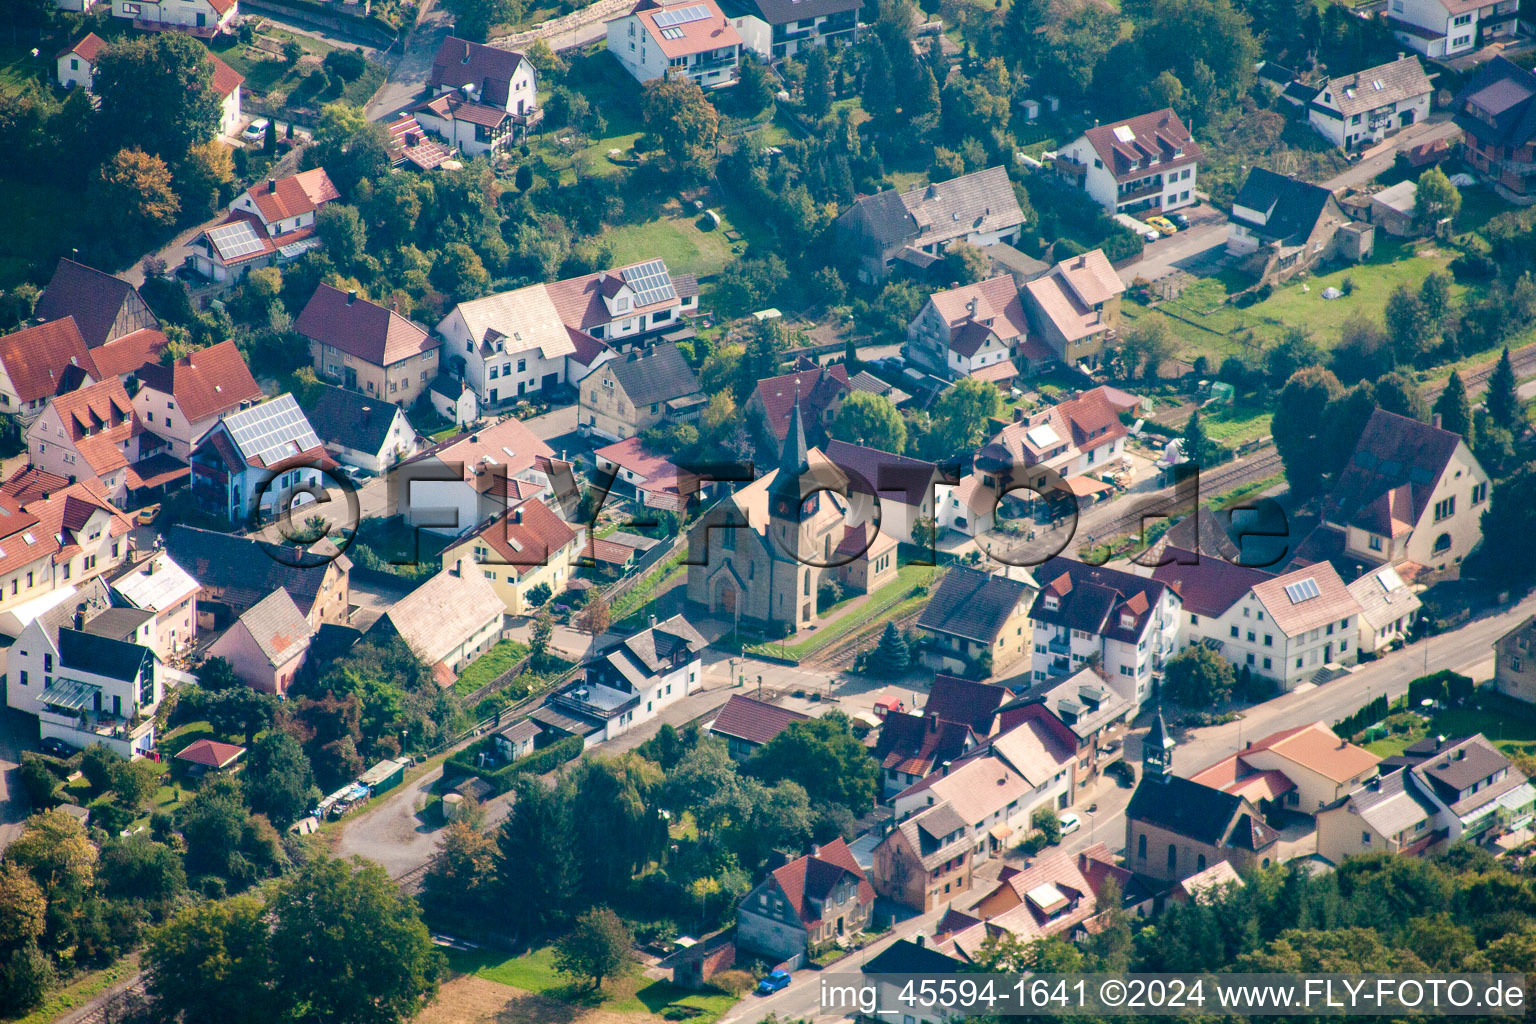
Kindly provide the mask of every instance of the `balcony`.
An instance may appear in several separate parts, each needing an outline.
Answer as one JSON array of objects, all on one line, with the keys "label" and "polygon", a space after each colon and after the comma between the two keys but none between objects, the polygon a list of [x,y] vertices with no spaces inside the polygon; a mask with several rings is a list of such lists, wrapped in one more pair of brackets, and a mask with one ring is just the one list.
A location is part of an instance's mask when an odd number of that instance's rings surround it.
[{"label": "balcony", "polygon": [[1160,174],[1150,183],[1129,189],[1122,189],[1117,192],[1117,203],[1131,202],[1140,199],[1161,194],[1163,188],[1163,184]]},{"label": "balcony", "polygon": [[1065,655],[1070,653],[1070,640],[1064,635],[1060,635],[1050,639],[1047,644],[1047,649],[1051,654]]},{"label": "balcony", "polygon": [[738,64],[737,58],[734,54],[728,57],[708,59],[697,61],[688,65],[686,70],[690,76],[703,76],[722,69],[733,68]]},{"label": "balcony", "polygon": [[523,113],[513,113],[509,115],[511,120],[515,124],[530,130],[539,125],[544,118],[544,111],[542,107],[538,107],[530,111]]}]

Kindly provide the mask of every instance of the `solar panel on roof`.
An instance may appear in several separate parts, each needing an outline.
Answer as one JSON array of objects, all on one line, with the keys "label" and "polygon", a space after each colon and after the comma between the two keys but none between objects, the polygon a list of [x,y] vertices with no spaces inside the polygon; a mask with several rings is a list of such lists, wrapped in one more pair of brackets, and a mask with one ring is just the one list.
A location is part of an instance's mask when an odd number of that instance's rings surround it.
[{"label": "solar panel on roof", "polygon": [[625,283],[636,293],[636,305],[643,306],[672,299],[677,295],[664,261],[656,259],[622,270],[620,274]]},{"label": "solar panel on roof", "polygon": [[1292,604],[1298,604],[1310,599],[1320,596],[1320,590],[1314,578],[1309,577],[1295,583],[1287,585],[1285,591]]},{"label": "solar panel on roof", "polygon": [[242,220],[211,229],[208,234],[211,242],[225,259],[234,259],[260,252],[265,246],[250,223]]},{"label": "solar panel on roof", "polygon": [[286,394],[226,418],[224,422],[246,458],[257,458],[269,465],[289,456],[320,446],[320,441],[290,393]]},{"label": "solar panel on roof", "polygon": [[664,10],[656,15],[655,22],[658,26],[664,27],[684,24],[709,18],[710,14],[708,8],[703,5],[692,5],[687,7]]}]

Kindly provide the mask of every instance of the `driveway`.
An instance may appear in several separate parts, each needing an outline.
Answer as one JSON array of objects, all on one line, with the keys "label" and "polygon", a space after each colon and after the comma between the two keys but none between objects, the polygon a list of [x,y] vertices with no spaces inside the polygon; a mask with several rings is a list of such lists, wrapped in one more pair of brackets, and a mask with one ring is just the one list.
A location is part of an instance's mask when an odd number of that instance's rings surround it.
[{"label": "driveway", "polygon": [[1145,245],[1141,257],[1119,269],[1119,277],[1128,285],[1139,278],[1148,281],[1155,281],[1177,270],[1183,270],[1199,275],[1201,268],[1224,259],[1224,246],[1227,235],[1227,215],[1207,203],[1200,203],[1196,207],[1182,211],[1191,221],[1190,227]]},{"label": "driveway", "polygon": [[437,49],[452,27],[452,16],[433,0],[422,0],[417,20],[408,36],[402,53],[387,81],[365,105],[365,114],[371,120],[379,121],[388,119],[400,110],[415,103],[423,97]]},{"label": "driveway", "polygon": [[1441,139],[1452,140],[1460,135],[1461,129],[1450,120],[1450,115],[1444,112],[1432,113],[1425,121],[1404,128],[1397,134],[1365,152],[1360,160],[1338,175],[1319,184],[1335,192],[1368,183],[1377,176],[1392,168],[1398,153],[1414,146]]},{"label": "driveway", "polygon": [[20,835],[23,822],[30,811],[30,804],[19,788],[19,763],[22,749],[36,746],[37,728],[35,719],[4,707],[0,707],[0,852]]}]

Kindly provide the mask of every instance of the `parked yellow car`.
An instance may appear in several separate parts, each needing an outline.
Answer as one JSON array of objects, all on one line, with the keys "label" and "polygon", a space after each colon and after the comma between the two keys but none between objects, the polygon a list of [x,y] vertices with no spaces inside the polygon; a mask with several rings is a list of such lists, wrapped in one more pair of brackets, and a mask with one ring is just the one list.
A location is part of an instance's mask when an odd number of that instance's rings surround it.
[{"label": "parked yellow car", "polygon": [[1173,222],[1162,216],[1153,216],[1146,219],[1146,223],[1160,232],[1165,236],[1171,235],[1177,232],[1178,228]]},{"label": "parked yellow car", "polygon": [[138,525],[147,526],[153,523],[159,515],[161,511],[161,504],[154,504],[145,507],[138,511],[135,517],[135,521]]}]

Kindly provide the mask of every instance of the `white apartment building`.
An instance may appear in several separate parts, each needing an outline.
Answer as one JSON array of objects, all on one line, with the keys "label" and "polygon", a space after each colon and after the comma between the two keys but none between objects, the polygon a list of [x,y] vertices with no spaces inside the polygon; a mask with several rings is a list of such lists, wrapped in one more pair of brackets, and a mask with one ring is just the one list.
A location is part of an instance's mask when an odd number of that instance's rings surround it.
[{"label": "white apartment building", "polygon": [[1411,124],[1426,119],[1429,113],[1433,88],[1416,56],[1403,56],[1394,62],[1326,81],[1309,105],[1308,118],[1313,128],[1335,145],[1347,149],[1367,147]]},{"label": "white apartment building", "polygon": [[1133,713],[1151,693],[1153,679],[1160,676],[1166,661],[1177,649],[1182,600],[1170,586],[1120,571],[1056,556],[1034,570],[1041,588],[1031,612],[1034,644],[1031,671],[1035,682],[1079,672],[1095,656],[1110,688],[1132,705]]},{"label": "white apartment building", "polygon": [[1431,59],[1451,57],[1468,52],[1493,40],[1512,36],[1517,32],[1518,0],[1499,0],[1491,3],[1484,0],[1390,0],[1385,17],[1396,39],[1402,44]]},{"label": "white apartment building", "polygon": [[652,0],[641,0],[629,13],[607,22],[607,49],[628,73],[642,83],[672,74],[687,75],[703,89],[713,89],[735,83],[743,39],[713,0],[678,0],[665,4]]},{"label": "white apartment building", "polygon": [[1165,212],[1195,203],[1198,164],[1204,154],[1174,110],[1166,108],[1110,124],[1096,126],[1057,151],[1056,170],[1072,179],[1109,213]]}]

